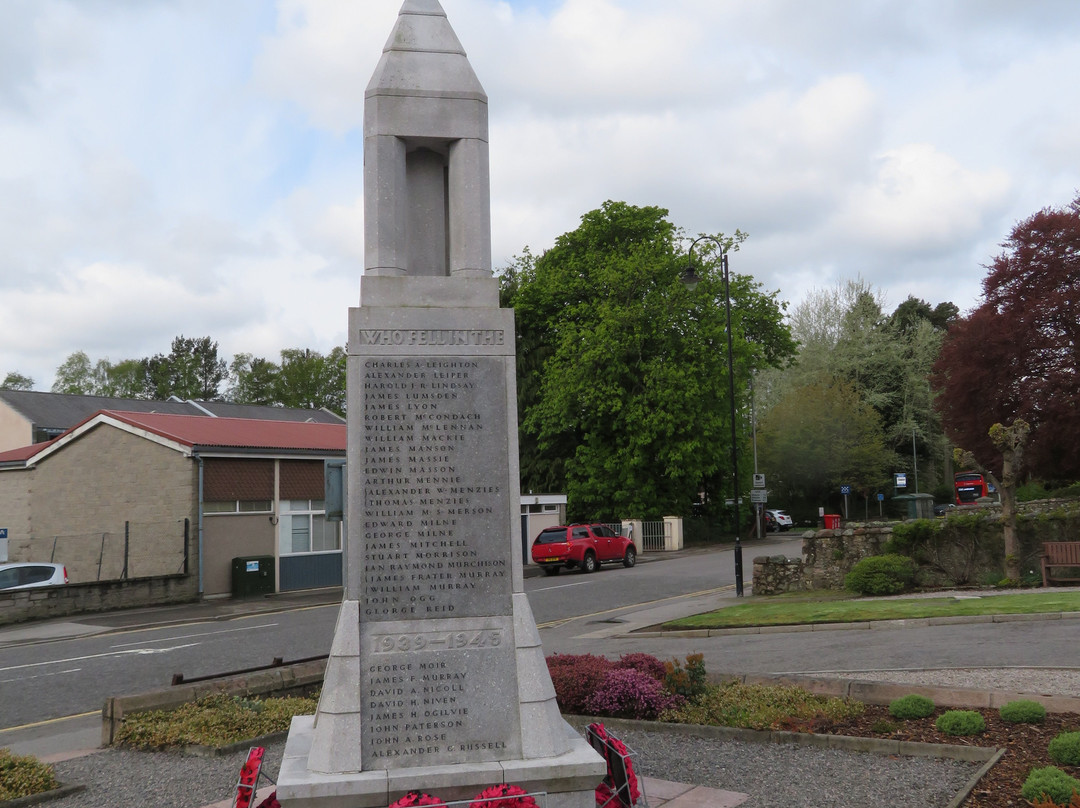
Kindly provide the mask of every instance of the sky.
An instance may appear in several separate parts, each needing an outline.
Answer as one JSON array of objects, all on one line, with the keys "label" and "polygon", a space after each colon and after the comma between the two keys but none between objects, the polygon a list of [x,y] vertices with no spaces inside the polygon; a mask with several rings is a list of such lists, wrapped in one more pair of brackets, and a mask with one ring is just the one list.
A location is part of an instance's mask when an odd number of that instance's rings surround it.
[{"label": "sky", "polygon": [[[810,292],[861,277],[882,292],[889,311],[909,295],[969,310],[978,304],[985,269],[1014,225],[1042,208],[1068,205],[1080,189],[1080,2],[1059,0],[441,0],[489,98],[493,265],[499,269],[527,247],[539,254],[607,200],[659,206],[688,234],[745,232],[750,236],[730,264],[795,306]],[[225,359],[242,352],[275,360],[285,348],[331,349],[346,342],[347,308],[357,304],[363,264],[363,95],[402,3],[394,0],[0,0],[0,378],[17,371],[48,391],[57,367],[75,350],[113,362],[168,352],[174,336],[211,336]]]}]

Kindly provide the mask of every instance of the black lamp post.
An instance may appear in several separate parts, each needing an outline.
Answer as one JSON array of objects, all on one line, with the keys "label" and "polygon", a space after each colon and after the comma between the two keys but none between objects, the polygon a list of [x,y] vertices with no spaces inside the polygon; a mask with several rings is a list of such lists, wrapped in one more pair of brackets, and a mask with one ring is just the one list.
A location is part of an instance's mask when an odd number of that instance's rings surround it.
[{"label": "black lamp post", "polygon": [[743,573],[740,518],[739,513],[739,495],[736,424],[735,388],[734,383],[731,311],[728,258],[725,246],[719,239],[706,235],[695,239],[691,244],[688,251],[688,265],[681,275],[681,281],[690,291],[694,290],[700,281],[700,277],[696,274],[692,260],[694,247],[702,240],[711,240],[720,247],[725,299],[727,335],[727,352],[731,429],[731,460],[733,476],[733,496],[735,540],[734,559],[736,596],[743,597]]}]

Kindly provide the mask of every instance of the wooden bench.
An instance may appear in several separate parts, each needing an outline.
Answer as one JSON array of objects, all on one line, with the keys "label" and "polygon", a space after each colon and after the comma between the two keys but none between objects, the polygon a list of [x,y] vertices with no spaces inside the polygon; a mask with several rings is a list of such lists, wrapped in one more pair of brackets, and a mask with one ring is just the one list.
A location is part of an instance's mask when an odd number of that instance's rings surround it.
[{"label": "wooden bench", "polygon": [[[1080,541],[1076,542],[1043,542],[1044,553],[1041,560],[1043,580],[1043,586],[1049,586],[1050,582],[1080,581]],[[1061,569],[1060,573],[1053,573],[1054,569]]]}]

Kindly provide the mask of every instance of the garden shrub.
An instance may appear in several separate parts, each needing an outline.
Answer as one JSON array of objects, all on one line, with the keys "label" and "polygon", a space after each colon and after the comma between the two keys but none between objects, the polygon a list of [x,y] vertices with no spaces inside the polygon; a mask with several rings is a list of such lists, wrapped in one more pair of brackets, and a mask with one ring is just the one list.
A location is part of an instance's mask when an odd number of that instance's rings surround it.
[{"label": "garden shrub", "polygon": [[646,674],[663,683],[666,677],[666,668],[664,662],[653,655],[641,652],[622,654],[614,664],[614,668],[630,668]]},{"label": "garden shrub", "polygon": [[662,711],[678,706],[684,702],[684,698],[665,692],[660,681],[646,673],[634,668],[615,668],[609,670],[598,689],[586,698],[584,707],[587,714],[641,720],[654,720]]},{"label": "garden shrub", "polygon": [[591,695],[599,689],[606,675],[613,667],[613,663],[604,657],[591,654],[552,654],[546,660],[556,694],[558,706],[562,712],[572,714],[586,714],[586,702]]},{"label": "garden shrub", "polygon": [[883,595],[898,594],[910,588],[913,583],[916,569],[914,561],[908,557],[894,554],[867,557],[855,564],[844,580],[845,589],[864,595]]},{"label": "garden shrub", "polygon": [[932,714],[935,708],[934,701],[924,696],[916,694],[910,694],[892,701],[889,705],[889,713],[895,718],[903,720],[925,718]]},{"label": "garden shrub", "polygon": [[721,685],[708,687],[704,694],[680,707],[664,711],[659,720],[678,723],[724,726],[763,730],[800,723],[805,726],[813,724],[819,728],[845,721],[862,714],[865,710],[863,703],[815,695],[801,688],[789,686],[748,685],[733,681]]},{"label": "garden shrub", "polygon": [[1057,805],[1069,805],[1074,793],[1080,793],[1080,781],[1053,766],[1034,769],[1030,772],[1021,789],[1021,794],[1027,801],[1033,801],[1043,796],[1048,797]]},{"label": "garden shrub", "polygon": [[260,699],[241,699],[219,692],[185,704],[174,710],[149,711],[126,716],[115,738],[118,745],[147,750],[156,750],[192,745],[217,747],[273,733],[288,731],[293,716],[314,714],[318,705],[317,697],[291,697]]},{"label": "garden shrub", "polygon": [[985,721],[980,713],[970,710],[951,710],[942,714],[935,723],[936,729],[947,735],[956,736],[975,735],[985,730]]},{"label": "garden shrub", "polygon": [[1009,723],[1022,723],[1035,724],[1042,723],[1046,716],[1046,708],[1039,703],[1029,700],[1014,700],[1002,706],[999,711],[1000,718]]},{"label": "garden shrub", "polygon": [[708,686],[703,654],[698,653],[685,656],[685,666],[676,659],[664,663],[665,671],[665,686],[668,691],[689,700],[698,697],[706,691]]},{"label": "garden shrub", "polygon": [[0,748],[0,803],[49,791],[59,786],[52,766],[41,762],[31,756],[13,755],[7,748]]},{"label": "garden shrub", "polygon": [[1048,749],[1049,755],[1053,761],[1061,765],[1074,766],[1080,766],[1080,731],[1063,732],[1049,742]]}]

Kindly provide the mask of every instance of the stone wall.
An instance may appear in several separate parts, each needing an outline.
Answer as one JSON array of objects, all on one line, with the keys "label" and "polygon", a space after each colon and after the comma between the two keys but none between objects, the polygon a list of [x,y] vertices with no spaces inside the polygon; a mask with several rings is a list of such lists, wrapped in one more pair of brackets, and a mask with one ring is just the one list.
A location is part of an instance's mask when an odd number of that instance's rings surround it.
[{"label": "stone wall", "polygon": [[776,556],[758,556],[753,559],[753,593],[759,595],[774,595],[792,591],[797,591],[803,588],[803,563],[801,559],[778,555]]},{"label": "stone wall", "polygon": [[8,625],[26,621],[62,617],[70,615],[129,608],[193,602],[199,600],[196,575],[175,575],[171,576],[76,584],[0,592],[0,625]]},{"label": "stone wall", "polygon": [[802,585],[804,589],[843,589],[845,576],[858,561],[869,556],[884,554],[883,545],[892,538],[892,525],[885,523],[855,523],[833,530],[809,531],[803,535],[803,576]]}]

